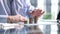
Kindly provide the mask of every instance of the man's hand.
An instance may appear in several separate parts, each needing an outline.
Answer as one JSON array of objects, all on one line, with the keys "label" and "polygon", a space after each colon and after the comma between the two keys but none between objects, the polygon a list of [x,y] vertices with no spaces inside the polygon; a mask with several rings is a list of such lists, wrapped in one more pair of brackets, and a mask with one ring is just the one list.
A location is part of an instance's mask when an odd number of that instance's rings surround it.
[{"label": "man's hand", "polygon": [[8,22],[17,23],[18,22],[22,22],[26,21],[25,17],[24,17],[20,15],[15,15],[17,16],[8,16],[7,19]]},{"label": "man's hand", "polygon": [[36,17],[34,16],[39,17],[44,13],[42,10],[38,9],[34,9],[31,13],[30,11],[30,15],[33,17]]}]

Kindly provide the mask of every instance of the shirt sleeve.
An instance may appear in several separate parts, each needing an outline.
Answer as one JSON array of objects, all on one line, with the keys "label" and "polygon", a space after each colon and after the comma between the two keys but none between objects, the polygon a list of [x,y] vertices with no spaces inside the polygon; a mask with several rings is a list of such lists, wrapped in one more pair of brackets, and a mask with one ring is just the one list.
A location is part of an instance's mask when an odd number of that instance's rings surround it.
[{"label": "shirt sleeve", "polygon": [[35,7],[31,5],[30,0],[26,0],[26,3],[29,9],[27,10],[31,11],[34,10]]},{"label": "shirt sleeve", "polygon": [[33,11],[35,7],[31,5],[30,0],[26,0],[27,10],[27,14],[29,18],[31,17],[30,14],[31,11],[32,13],[32,9]]}]

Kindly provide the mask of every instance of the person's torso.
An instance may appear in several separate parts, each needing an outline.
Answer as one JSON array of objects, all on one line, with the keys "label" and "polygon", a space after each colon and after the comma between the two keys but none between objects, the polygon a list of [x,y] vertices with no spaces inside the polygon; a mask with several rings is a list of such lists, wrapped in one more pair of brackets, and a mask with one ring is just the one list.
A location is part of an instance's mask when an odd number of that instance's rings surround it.
[{"label": "person's torso", "polygon": [[10,15],[10,7],[9,9],[10,5],[10,0],[6,1],[8,0],[0,0],[0,15]]},{"label": "person's torso", "polygon": [[17,12],[23,16],[27,16],[27,13],[28,7],[26,3],[26,0],[15,0],[15,4]]}]

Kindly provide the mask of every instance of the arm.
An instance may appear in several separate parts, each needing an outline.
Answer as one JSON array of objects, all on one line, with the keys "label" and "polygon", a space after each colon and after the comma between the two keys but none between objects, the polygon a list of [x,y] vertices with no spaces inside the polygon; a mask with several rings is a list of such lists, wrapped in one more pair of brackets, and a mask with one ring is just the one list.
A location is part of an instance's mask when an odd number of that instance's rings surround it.
[{"label": "arm", "polygon": [[34,17],[36,16],[39,17],[44,13],[41,9],[37,9],[35,8],[30,4],[30,0],[27,1],[27,0],[26,1],[26,5],[27,3],[28,9],[27,13],[28,11],[28,16],[29,14],[31,18],[31,16]]},{"label": "arm", "polygon": [[26,0],[27,7],[29,11],[29,12],[35,9],[35,7],[31,5],[30,0]]},{"label": "arm", "polygon": [[10,4],[11,6],[11,16],[8,16],[7,20],[8,18],[8,22],[17,23],[18,22],[22,22],[26,21],[25,17],[21,16],[18,12],[16,8],[17,8],[16,5],[17,0],[13,0],[13,2],[12,0]]},{"label": "arm", "polygon": [[1,0],[0,3],[1,1],[0,6],[0,10],[1,8],[0,13],[0,22],[7,22],[7,18],[6,20],[7,16],[7,15],[11,14],[8,12],[10,11],[8,7],[7,0],[6,1],[4,0],[5,1]]}]

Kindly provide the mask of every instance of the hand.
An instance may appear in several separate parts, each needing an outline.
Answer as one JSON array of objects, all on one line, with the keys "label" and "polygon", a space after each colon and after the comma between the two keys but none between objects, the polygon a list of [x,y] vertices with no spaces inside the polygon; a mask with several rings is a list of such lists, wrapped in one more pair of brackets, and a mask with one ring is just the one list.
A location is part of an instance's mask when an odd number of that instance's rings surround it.
[{"label": "hand", "polygon": [[45,13],[41,10],[39,9],[34,9],[31,13],[30,11],[30,15],[33,17],[36,17],[34,16],[39,17],[43,14]]},{"label": "hand", "polygon": [[15,15],[17,16],[8,16],[7,18],[8,22],[17,23],[18,22],[22,22],[26,21],[25,17],[24,17],[20,15]]}]

